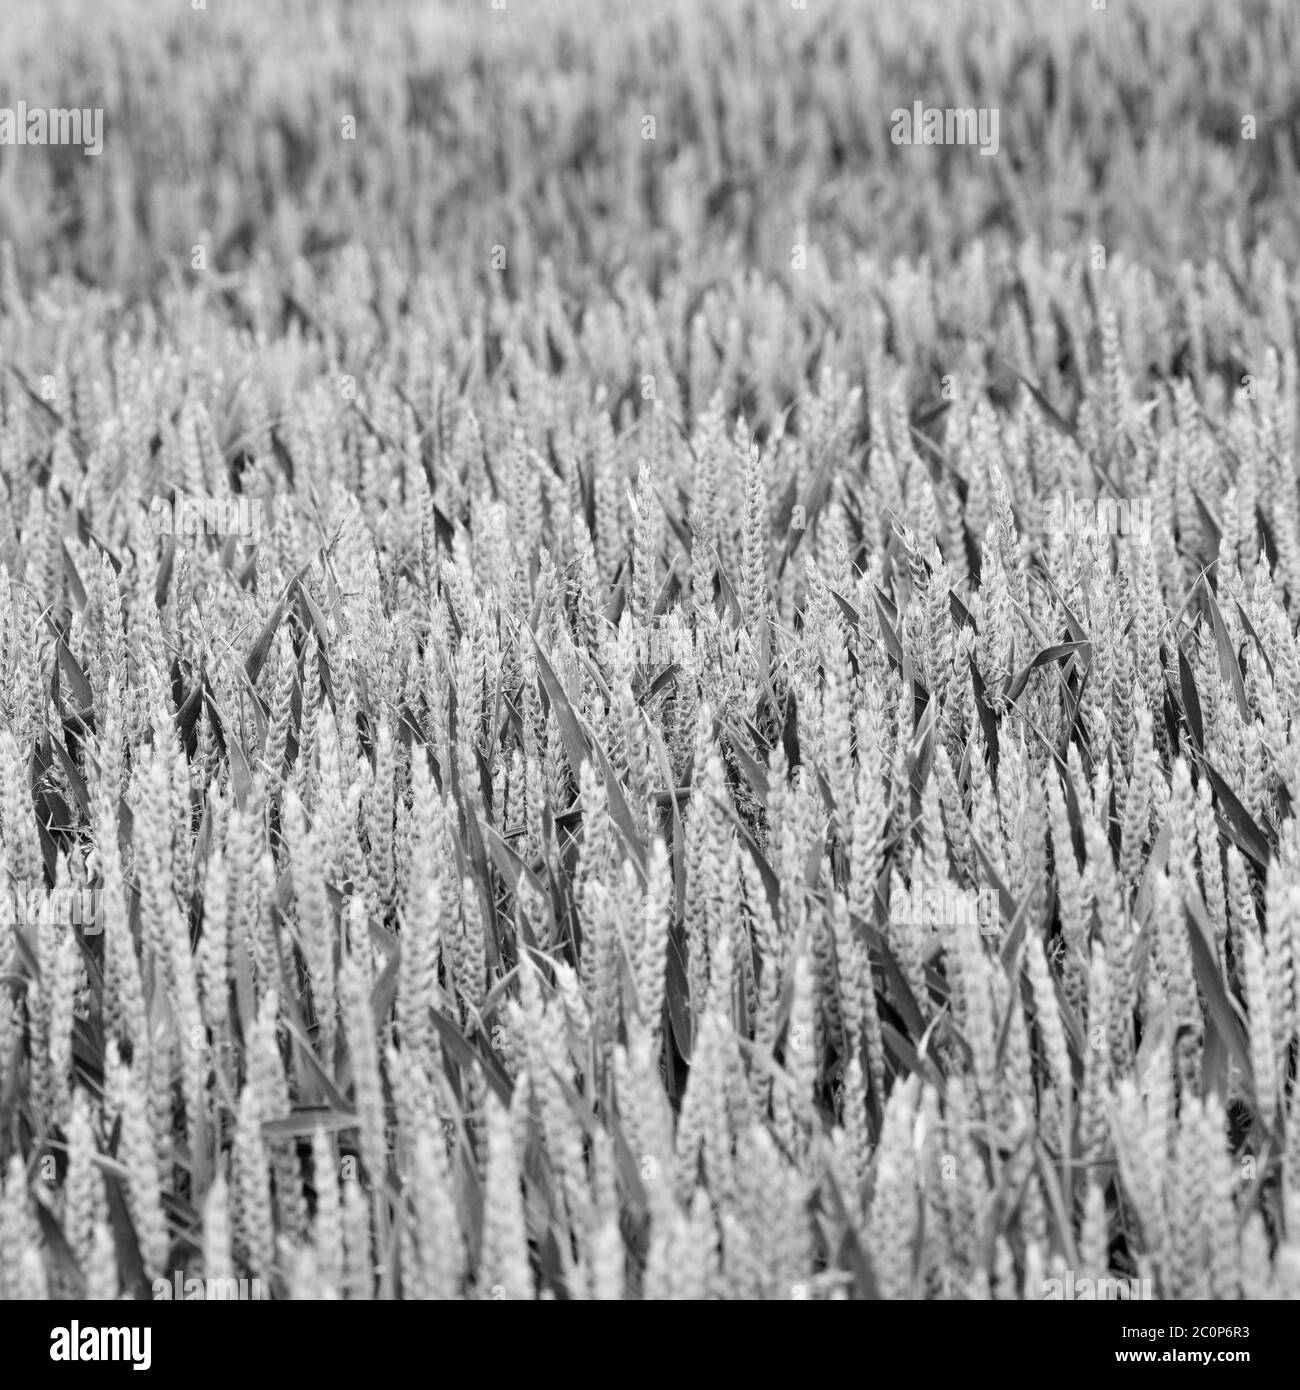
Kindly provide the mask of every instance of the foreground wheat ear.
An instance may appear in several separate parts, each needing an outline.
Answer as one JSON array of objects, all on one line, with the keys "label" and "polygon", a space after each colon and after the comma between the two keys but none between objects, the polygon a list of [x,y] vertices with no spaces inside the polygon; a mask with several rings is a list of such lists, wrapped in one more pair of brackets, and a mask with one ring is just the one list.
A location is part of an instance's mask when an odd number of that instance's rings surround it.
[{"label": "foreground wheat ear", "polygon": [[[0,258],[0,1298],[833,1299],[1300,1298],[1300,497],[1297,273],[1282,118],[1251,149],[1232,102],[1282,112],[1298,23],[1203,3],[1076,12],[1050,46],[1032,5],[1012,24],[936,5],[657,12],[649,0],[611,0],[595,26],[580,7],[426,21],[412,4],[362,59],[336,0],[333,45],[227,0],[118,45],[20,28],[0,6],[0,48],[42,65],[40,37],[103,99],[159,81],[159,99],[108,110],[102,159],[4,149]],[[973,67],[981,149],[891,143],[889,109],[957,114],[940,84]],[[1122,58],[1140,45],[1181,146],[1166,163]],[[1081,199],[1119,243],[1080,238]],[[904,75],[911,86],[875,109],[862,94]],[[263,62],[304,40],[292,77]],[[1188,12],[1216,38],[1190,45]]]}]

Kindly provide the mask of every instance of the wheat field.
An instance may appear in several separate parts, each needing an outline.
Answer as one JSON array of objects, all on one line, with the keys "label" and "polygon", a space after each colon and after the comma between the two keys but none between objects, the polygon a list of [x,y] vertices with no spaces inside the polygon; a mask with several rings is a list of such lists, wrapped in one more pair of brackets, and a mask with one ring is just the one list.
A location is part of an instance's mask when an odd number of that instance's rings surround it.
[{"label": "wheat field", "polygon": [[[83,29],[68,2],[4,9],[0,98],[104,110],[103,150],[0,148],[0,1298],[151,1298],[209,1279],[291,1299],[975,1299],[1300,1297],[1300,748],[1297,141],[1290,95],[1300,18],[1284,5],[923,5],[823,4],[547,3],[348,4],[104,3]],[[917,103],[998,110],[998,150],[898,145],[890,113]]]}]

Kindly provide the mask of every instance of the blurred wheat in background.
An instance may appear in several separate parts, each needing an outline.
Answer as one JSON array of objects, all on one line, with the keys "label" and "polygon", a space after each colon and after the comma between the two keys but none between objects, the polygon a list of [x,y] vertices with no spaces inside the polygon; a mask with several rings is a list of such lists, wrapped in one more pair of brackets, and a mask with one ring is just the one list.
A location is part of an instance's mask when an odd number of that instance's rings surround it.
[{"label": "blurred wheat in background", "polygon": [[[195,1276],[299,1298],[1044,1298],[1100,1281],[1164,1298],[1300,1297],[1300,826],[1297,176],[1300,15],[1287,3],[857,3],[287,3],[49,2],[0,10],[0,103],[103,110],[103,148],[0,148],[0,1297],[146,1297]],[[998,149],[893,142],[890,113],[915,107],[997,112]]]}]

